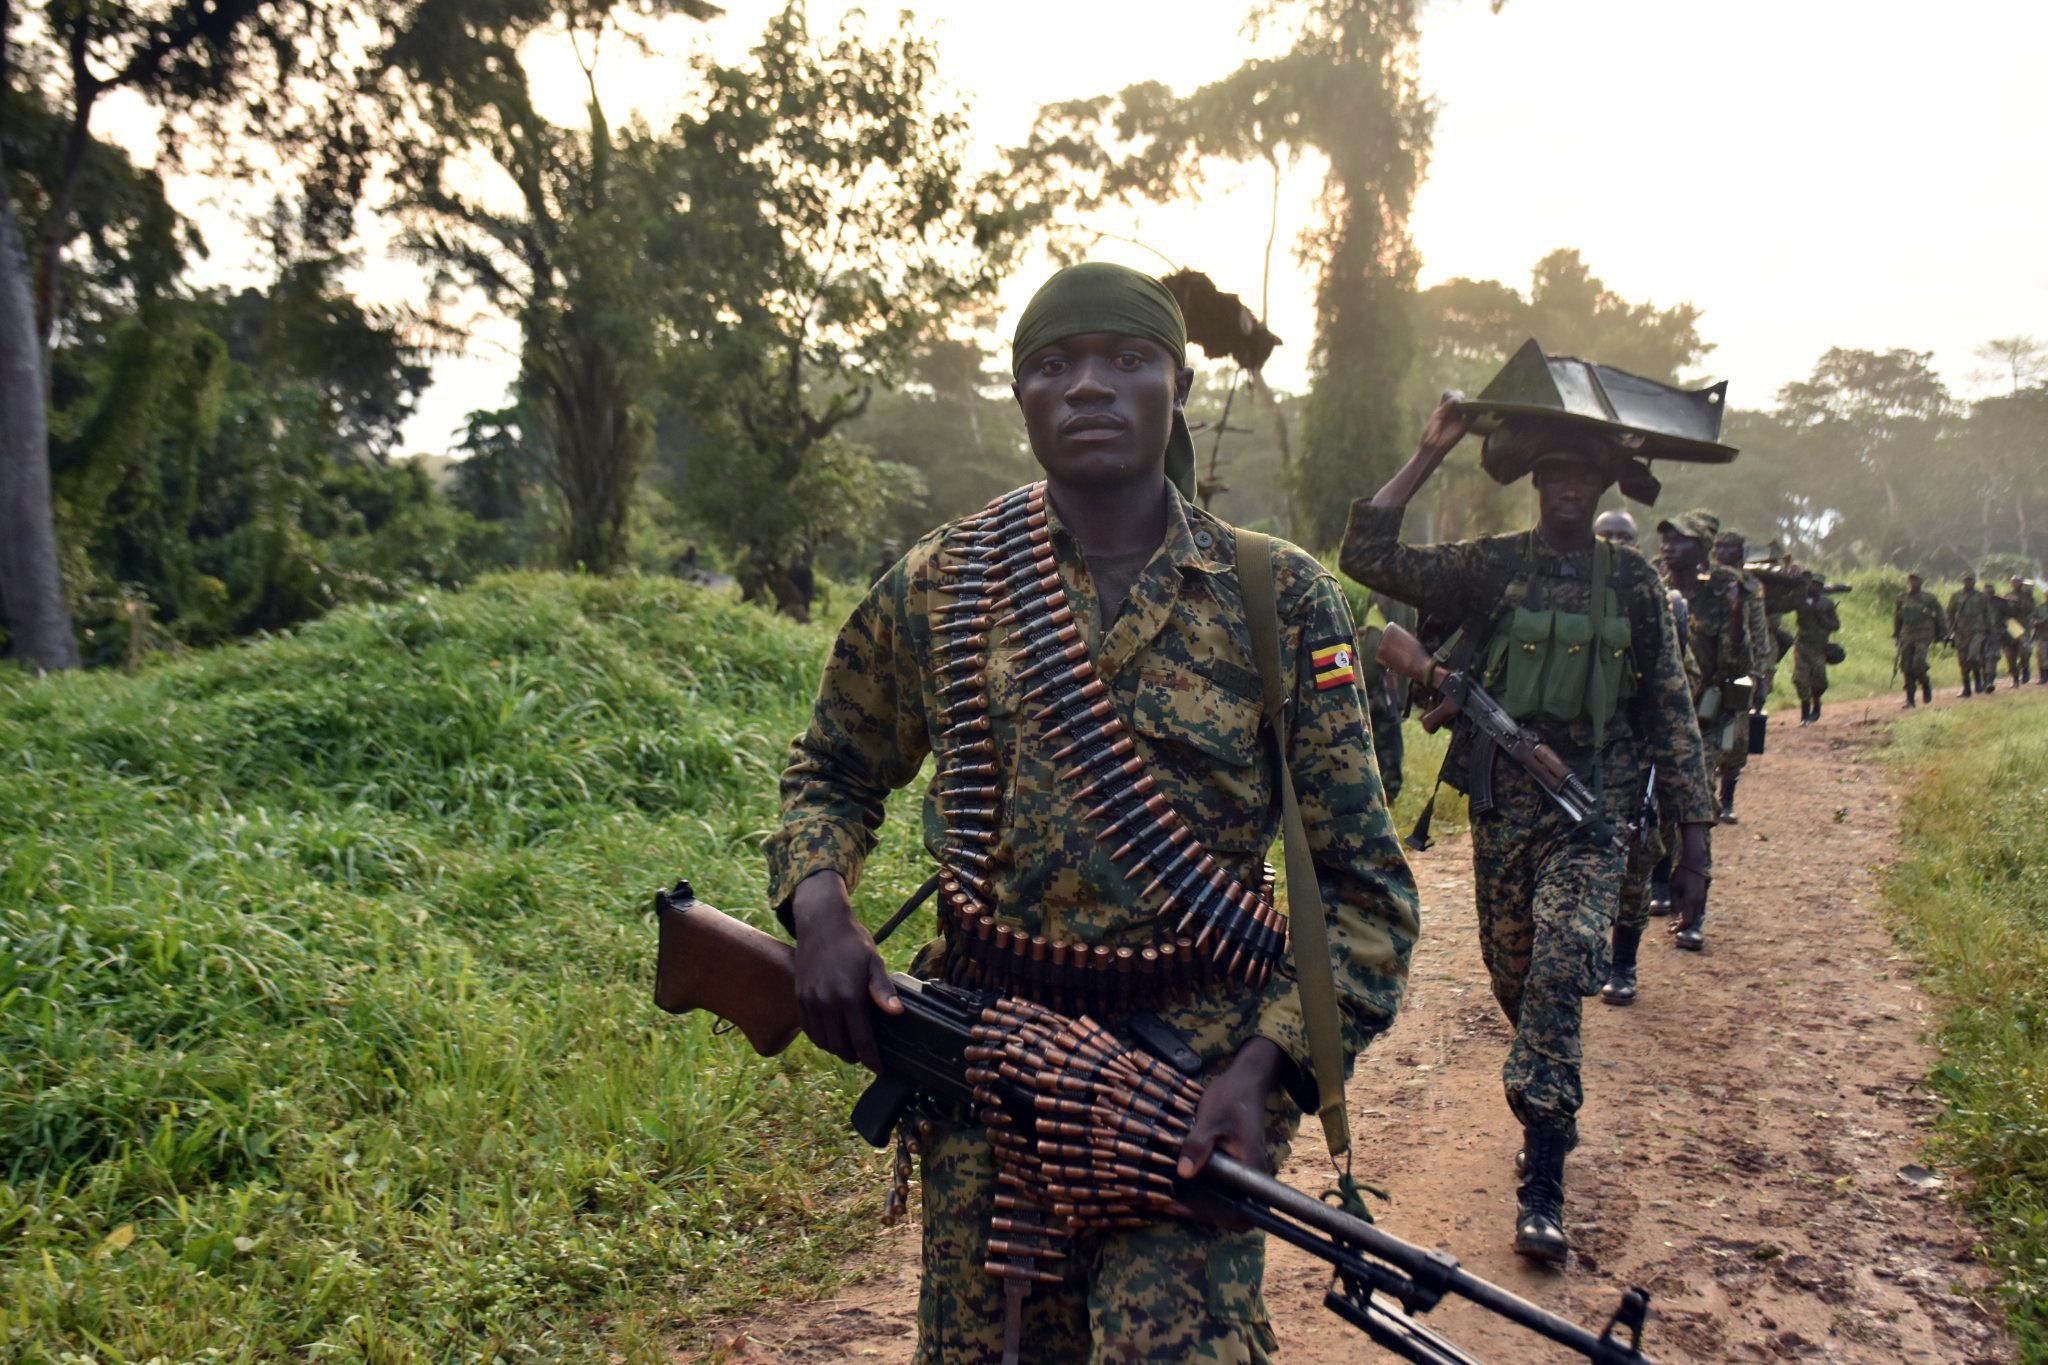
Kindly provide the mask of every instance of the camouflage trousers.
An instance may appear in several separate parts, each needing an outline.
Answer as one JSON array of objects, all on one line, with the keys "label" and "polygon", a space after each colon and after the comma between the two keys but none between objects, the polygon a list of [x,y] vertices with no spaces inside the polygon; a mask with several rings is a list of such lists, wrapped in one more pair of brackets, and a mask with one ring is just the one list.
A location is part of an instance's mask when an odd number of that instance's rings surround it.
[{"label": "camouflage trousers", "polygon": [[[1524,1127],[1573,1129],[1583,1101],[1581,1027],[1583,998],[1597,992],[1609,972],[1609,936],[1616,919],[1626,860],[1612,838],[1573,825],[1521,768],[1502,760],[1495,769],[1496,809],[1473,819],[1472,836],[1480,945],[1495,997],[1515,1032],[1501,1073],[1509,1106]],[[1606,802],[1615,829],[1627,825],[1640,786],[1624,771],[1609,774]]]},{"label": "camouflage trousers", "polygon": [[2008,635],[2001,643],[2009,676],[2016,682],[2031,674],[2028,642],[2023,638],[2013,638]]},{"label": "camouflage trousers", "polygon": [[1987,635],[1957,636],[1955,645],[1958,663],[1965,685],[1995,681],[1999,654],[1995,640]]},{"label": "camouflage trousers", "polygon": [[1675,821],[1665,818],[1643,838],[1631,838],[1625,861],[1625,871],[1618,895],[1616,926],[1621,929],[1646,930],[1650,920],[1653,873],[1667,850],[1676,846],[1677,832]]},{"label": "camouflage trousers", "polygon": [[1902,641],[1898,648],[1898,663],[1905,688],[1909,691],[1924,683],[1930,684],[1928,656],[1928,643],[1919,641]]},{"label": "camouflage trousers", "polygon": [[1717,765],[1718,773],[1724,778],[1739,777],[1746,767],[1750,755],[1748,739],[1749,713],[1745,711],[1734,718],[1735,723],[1732,731],[1723,731],[1730,737],[1721,750]]},{"label": "camouflage trousers", "polygon": [[[1133,1230],[1077,1236],[1057,1284],[1033,1284],[1024,1299],[1021,1358],[1030,1362],[1125,1362],[1166,1360],[1225,1363],[1270,1361],[1277,1345],[1262,1295],[1266,1235],[1255,1230],[1230,1231],[1206,1224],[1166,1221]],[[935,1125],[921,1137],[920,1174],[924,1216],[916,1359],[919,1365],[965,1365],[1002,1359],[1004,1284],[984,1271],[996,1178],[991,1149],[980,1127]]]},{"label": "camouflage trousers", "polygon": [[1829,687],[1826,660],[1817,652],[1802,651],[1795,656],[1794,677],[1795,691],[1802,702],[1818,701]]}]

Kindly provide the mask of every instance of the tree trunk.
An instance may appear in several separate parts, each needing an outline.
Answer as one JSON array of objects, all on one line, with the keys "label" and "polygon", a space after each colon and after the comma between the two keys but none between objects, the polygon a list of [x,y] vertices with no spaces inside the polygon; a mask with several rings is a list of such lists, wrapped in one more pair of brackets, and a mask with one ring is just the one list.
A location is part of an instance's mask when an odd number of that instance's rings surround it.
[{"label": "tree trunk", "polygon": [[4,178],[0,176],[0,610],[5,612],[14,657],[33,668],[52,670],[78,667],[80,658],[61,582],[48,458],[46,393],[40,331],[34,307],[26,249]]}]

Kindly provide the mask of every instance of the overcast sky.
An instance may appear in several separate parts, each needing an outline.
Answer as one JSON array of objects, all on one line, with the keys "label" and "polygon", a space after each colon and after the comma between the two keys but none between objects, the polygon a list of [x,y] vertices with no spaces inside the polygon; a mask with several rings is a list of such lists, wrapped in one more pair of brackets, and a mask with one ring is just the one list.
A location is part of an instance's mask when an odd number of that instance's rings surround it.
[{"label": "overcast sky", "polygon": [[[1411,222],[1426,285],[1462,274],[1526,287],[1530,267],[1552,248],[1577,246],[1596,274],[1629,300],[1698,304],[1710,351],[1698,378],[1729,380],[1734,405],[1763,406],[1830,346],[1928,349],[1951,386],[1970,394],[1988,387],[1973,349],[1991,337],[2048,334],[2048,188],[2040,135],[2048,128],[2048,6],[2019,0],[1718,0],[1513,0],[1496,16],[1483,0],[1430,0],[1424,14],[1420,79],[1439,109],[1433,153]],[[973,0],[926,0],[945,80],[969,99],[977,139],[989,148],[1021,139],[1039,105],[1155,78],[1185,89],[1225,73],[1250,53],[1240,33],[1246,0],[1106,0],[1049,18]],[[1256,305],[1270,186],[1263,168],[1220,172],[1198,202],[1155,207],[1089,224],[1151,248],[1105,239],[1096,254],[1159,270],[1162,256],[1203,270]],[[469,357],[444,360],[406,435],[407,450],[441,450],[468,410],[502,403],[517,332],[480,317]],[[1312,281],[1285,246],[1276,256],[1269,321],[1286,343],[1268,369],[1276,385],[1297,388],[1312,327]],[[676,107],[676,64],[618,49],[604,58],[607,99],[657,117]],[[765,0],[726,0],[726,19],[669,29],[677,53],[705,43],[736,57],[776,6]],[[393,302],[419,297],[419,275],[373,246],[357,285]],[[545,91],[563,120],[580,120],[581,73],[539,52]],[[1318,176],[1306,167],[1283,187],[1282,244],[1309,222]],[[1004,330],[1041,272],[1027,271],[1008,292]],[[847,4],[812,0],[813,29],[835,26]],[[871,23],[887,23],[894,7],[877,3]],[[211,270],[233,271],[232,249]]]}]

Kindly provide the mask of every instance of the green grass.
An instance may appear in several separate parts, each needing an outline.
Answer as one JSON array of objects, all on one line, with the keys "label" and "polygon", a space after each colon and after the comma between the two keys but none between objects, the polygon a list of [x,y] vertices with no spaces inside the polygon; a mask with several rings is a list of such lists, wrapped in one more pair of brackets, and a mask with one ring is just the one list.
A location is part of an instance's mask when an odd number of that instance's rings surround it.
[{"label": "green grass", "polygon": [[[855,1077],[802,1043],[774,1064],[651,1007],[651,889],[687,872],[707,899],[762,920],[762,856],[787,740],[803,724],[828,636],[670,584],[521,575],[398,605],[344,610],[293,635],[161,664],[132,679],[104,673],[0,685],[0,1057],[0,1357],[17,1360],[660,1358],[660,1333],[802,1283],[828,1285],[837,1254],[855,1242],[883,1170],[844,1126]],[[912,821],[897,813],[863,908],[883,915],[917,880]]]},{"label": "green grass", "polygon": [[2048,688],[2028,688],[2020,695],[1913,717],[1900,724],[1892,755],[1907,783],[1904,830],[1907,858],[1890,873],[1884,897],[1900,940],[1928,969],[1922,980],[1939,1002],[1941,1060],[1931,1080],[1946,1106],[1936,1128],[1935,1160],[1965,1175],[1957,1198],[1982,1231],[1987,1259],[2004,1277],[2000,1291],[2027,1361],[2048,1361]]}]

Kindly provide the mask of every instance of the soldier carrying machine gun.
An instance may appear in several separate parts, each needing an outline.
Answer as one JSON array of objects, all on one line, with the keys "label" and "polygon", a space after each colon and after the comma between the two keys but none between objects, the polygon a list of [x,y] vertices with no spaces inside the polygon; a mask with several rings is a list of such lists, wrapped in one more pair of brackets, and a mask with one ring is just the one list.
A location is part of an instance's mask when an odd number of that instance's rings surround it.
[{"label": "soldier carrying machine gun", "polygon": [[[883,1068],[853,1109],[852,1126],[879,1149],[919,1104],[968,1107],[996,1138],[1002,1192],[987,1272],[1015,1283],[1053,1279],[1065,1237],[1077,1230],[1137,1226],[1166,1216],[1250,1224],[1329,1263],[1335,1276],[1324,1305],[1394,1354],[1422,1365],[1475,1365],[1477,1359],[1415,1319],[1451,1295],[1462,1298],[1600,1365],[1650,1365],[1639,1346],[1649,1303],[1646,1291],[1630,1288],[1603,1332],[1596,1335],[1464,1270],[1448,1255],[1409,1243],[1218,1151],[1189,1179],[1180,1178],[1176,1165],[1203,1086],[1167,1056],[1131,1047],[1087,1016],[1071,1017],[1025,1000],[895,974],[902,1013],[875,1012],[873,1022]],[[672,1014],[705,1009],[739,1029],[760,1056],[777,1056],[799,1033],[792,947],[697,900],[687,881],[655,898],[661,940],[655,1001]]]}]

